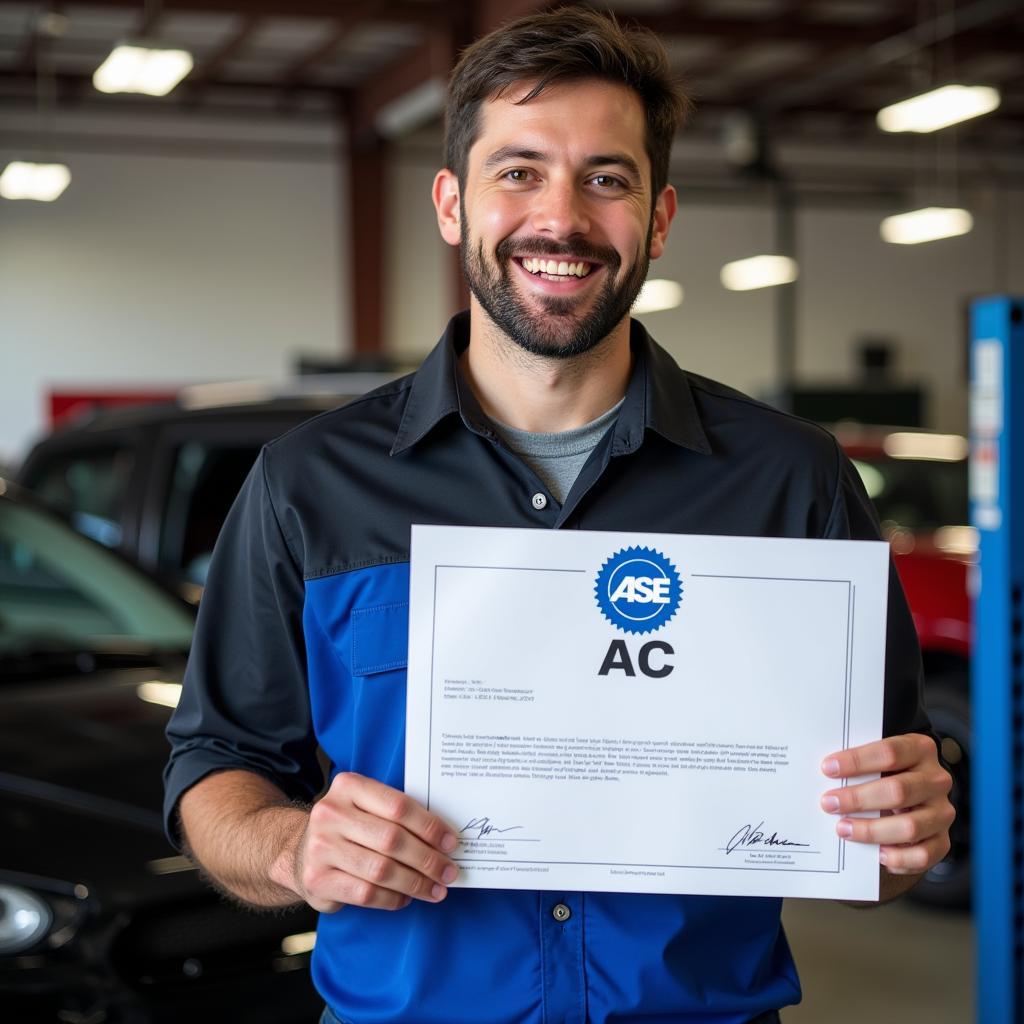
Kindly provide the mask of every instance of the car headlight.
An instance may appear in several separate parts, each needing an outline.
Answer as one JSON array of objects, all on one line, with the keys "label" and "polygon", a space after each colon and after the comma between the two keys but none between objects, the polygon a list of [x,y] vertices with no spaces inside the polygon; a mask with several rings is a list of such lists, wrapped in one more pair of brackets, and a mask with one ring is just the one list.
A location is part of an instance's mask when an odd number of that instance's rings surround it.
[{"label": "car headlight", "polygon": [[37,944],[49,931],[53,922],[53,914],[48,904],[28,889],[19,886],[0,884],[0,956],[19,953]]}]

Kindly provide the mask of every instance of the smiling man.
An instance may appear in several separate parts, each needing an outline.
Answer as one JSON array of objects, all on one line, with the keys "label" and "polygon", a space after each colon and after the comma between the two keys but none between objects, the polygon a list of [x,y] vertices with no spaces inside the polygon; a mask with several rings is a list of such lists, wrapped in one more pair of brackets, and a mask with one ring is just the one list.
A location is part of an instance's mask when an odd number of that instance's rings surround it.
[{"label": "smiling man", "polygon": [[[416,374],[305,424],[264,448],[217,544],[181,702],[171,723],[166,808],[169,834],[190,849],[218,885],[249,903],[270,908],[304,900],[322,913],[313,965],[328,1022],[434,1022],[446,1024],[663,1021],[720,1024],[778,1021],[777,1009],[799,1000],[799,985],[773,899],[453,889],[455,830],[402,792],[411,523],[767,536],[877,539],[877,525],[855,472],[826,432],[680,369],[628,315],[653,259],[661,255],[677,207],[667,180],[669,149],[685,108],[659,44],[594,12],[568,9],[516,22],[468,48],[452,75],[447,110],[446,164],[432,190],[441,235],[460,250],[473,297]],[[906,603],[891,571],[883,740],[824,758],[822,808],[850,840],[880,844],[883,899],[897,895],[948,851],[949,777],[939,766],[920,701],[920,660]],[[844,785],[849,776],[885,771],[878,782]],[[331,764],[326,792],[317,748]]]}]

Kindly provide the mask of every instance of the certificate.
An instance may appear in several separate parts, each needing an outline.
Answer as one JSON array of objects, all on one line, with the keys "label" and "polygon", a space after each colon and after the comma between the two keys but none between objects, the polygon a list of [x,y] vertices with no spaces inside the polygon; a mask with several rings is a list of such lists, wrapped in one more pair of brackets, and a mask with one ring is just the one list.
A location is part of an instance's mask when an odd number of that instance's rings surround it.
[{"label": "certificate", "polygon": [[820,809],[820,794],[835,785],[819,769],[826,754],[881,737],[889,548],[880,542],[413,526],[405,790],[457,829],[461,887],[878,899],[878,849],[837,837],[836,818]]}]

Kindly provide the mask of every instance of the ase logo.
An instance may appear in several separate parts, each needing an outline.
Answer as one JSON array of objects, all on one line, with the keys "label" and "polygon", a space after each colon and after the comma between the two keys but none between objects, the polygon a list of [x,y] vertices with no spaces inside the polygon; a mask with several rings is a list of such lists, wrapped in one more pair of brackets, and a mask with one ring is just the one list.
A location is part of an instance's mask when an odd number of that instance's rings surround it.
[{"label": "ase logo", "polygon": [[660,628],[673,617],[679,606],[682,594],[682,586],[676,568],[668,558],[653,548],[635,546],[621,550],[606,560],[596,577],[595,589],[598,606],[607,619],[623,632],[635,634],[650,633]]},{"label": "ase logo", "polygon": [[[643,634],[656,631],[666,624],[676,613],[682,597],[682,585],[676,568],[668,558],[653,548],[634,546],[619,551],[605,562],[596,576],[595,591],[598,606],[604,616],[620,630],[628,634]],[[674,652],[671,645],[662,640],[650,640],[643,644],[635,654],[635,662],[641,674],[649,678],[664,678],[673,672],[673,664],[667,660]],[[624,639],[612,639],[598,672],[598,676],[609,676],[614,670],[628,677],[635,677],[634,656]]]}]

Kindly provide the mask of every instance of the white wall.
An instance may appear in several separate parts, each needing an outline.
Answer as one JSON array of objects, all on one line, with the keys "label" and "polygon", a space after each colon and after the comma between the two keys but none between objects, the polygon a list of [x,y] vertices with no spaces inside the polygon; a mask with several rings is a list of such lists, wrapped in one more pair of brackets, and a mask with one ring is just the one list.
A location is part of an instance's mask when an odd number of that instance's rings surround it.
[{"label": "white wall", "polygon": [[453,276],[454,259],[451,248],[440,238],[431,197],[432,182],[436,169],[431,164],[410,159],[399,150],[392,163],[389,183],[392,206],[388,214],[386,238],[386,255],[387,263],[386,292],[388,296],[385,336],[388,350],[397,357],[414,361],[422,358],[438,339],[452,311],[454,293]]},{"label": "white wall", "polygon": [[[284,376],[297,352],[339,357],[350,349],[349,322],[342,314],[349,283],[349,254],[339,252],[345,226],[339,201],[343,186],[332,150],[312,149],[253,157],[251,152],[216,147],[198,156],[194,147],[145,155],[126,143],[127,152],[60,151],[74,174],[69,190],[54,204],[0,201],[0,458],[14,459],[44,426],[46,390],[172,386],[197,380]],[[0,142],[0,166],[20,154],[7,142]]]}]

